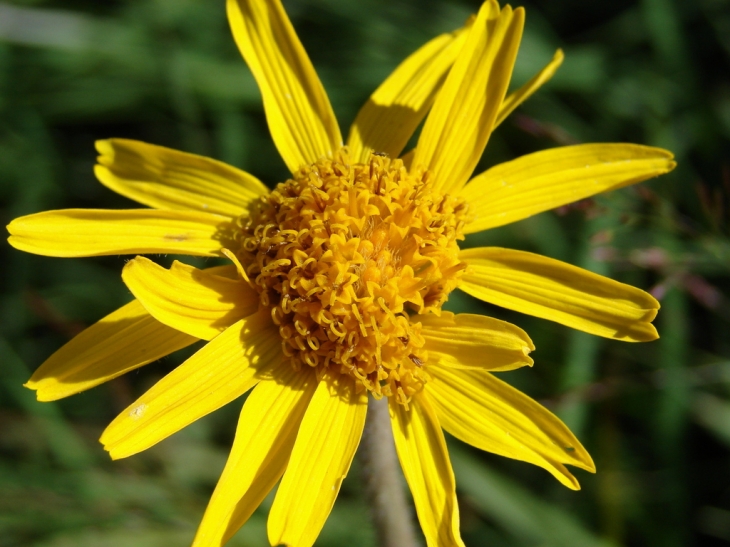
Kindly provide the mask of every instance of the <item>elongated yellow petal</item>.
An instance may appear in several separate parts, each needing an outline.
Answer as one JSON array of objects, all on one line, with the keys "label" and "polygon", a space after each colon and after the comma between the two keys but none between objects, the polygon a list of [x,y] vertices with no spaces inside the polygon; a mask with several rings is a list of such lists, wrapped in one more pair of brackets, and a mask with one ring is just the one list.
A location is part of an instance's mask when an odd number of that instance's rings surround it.
[{"label": "elongated yellow petal", "polygon": [[387,153],[391,157],[397,157],[402,151],[413,133],[428,111],[444,81],[445,75],[455,60],[464,43],[466,34],[462,28],[455,32],[438,36],[427,43],[403,61],[369,98],[358,114],[351,128],[348,143],[352,160],[356,162],[367,162],[372,151]]},{"label": "elongated yellow petal", "polygon": [[464,250],[460,254],[460,259],[469,265],[461,280],[459,288],[477,298],[507,308],[553,321],[600,336],[633,342],[654,340],[659,337],[651,322],[656,316],[659,304],[651,295],[636,288],[557,260],[526,252],[494,247]]},{"label": "elongated yellow petal", "polygon": [[314,372],[309,369],[294,371],[287,359],[281,361],[272,374],[276,379],[261,381],[252,391],[245,403],[241,412],[233,446],[225,467],[209,503],[193,543],[193,547],[221,547],[246,522],[284,472],[294,445],[300,424],[317,385]]},{"label": "elongated yellow petal", "polygon": [[63,257],[75,257],[130,254],[170,253],[204,256],[220,256],[220,249],[228,243],[227,238],[231,227],[229,218],[208,213],[175,211],[133,210],[66,209],[37,213],[15,219],[6,227],[12,236],[7,241],[14,247],[23,251],[46,256]]},{"label": "elongated yellow petal", "polygon": [[558,49],[553,58],[544,68],[525,84],[517,90],[510,94],[504,101],[501,106],[496,120],[494,124],[495,129],[521,104],[531,96],[543,85],[550,80],[562,63],[564,59],[564,55],[561,49]]},{"label": "elongated yellow petal", "polygon": [[209,212],[235,218],[244,213],[251,202],[260,196],[268,193],[268,189],[254,176],[224,163],[209,158],[125,138],[96,141],[96,148],[100,155],[97,159],[99,163],[95,167],[95,173],[100,182],[114,191],[142,204],[159,209]]},{"label": "elongated yellow petal", "polygon": [[662,149],[631,144],[586,144],[557,148],[536,152],[496,166],[476,176],[460,191],[460,195],[468,201],[475,220],[466,226],[465,233],[471,233],[517,221],[541,212],[603,192],[618,189],[671,171],[676,165],[670,152]]},{"label": "elongated yellow petal", "polygon": [[118,459],[141,452],[205,415],[232,401],[253,387],[260,379],[265,378],[269,367],[281,359],[280,338],[276,329],[272,327],[267,311],[261,311],[231,326],[157,383],[118,416],[105,430],[100,440],[113,459]]},{"label": "elongated yellow petal", "polygon": [[580,488],[578,482],[563,464],[569,464],[593,472],[595,467],[589,454],[565,425],[555,416],[532,399],[498,379],[490,373],[473,369],[455,369],[439,366],[430,366],[429,371],[432,378],[425,389],[437,412],[440,423],[446,431],[465,442],[483,450],[537,465],[547,470],[566,486],[576,490]]},{"label": "elongated yellow petal", "polygon": [[511,370],[525,365],[532,366],[533,360],[527,355],[536,348],[527,334],[521,329],[509,323],[481,315],[465,314],[454,314],[443,311],[440,317],[433,315],[415,315],[410,318],[411,323],[421,322],[422,326],[421,334],[425,341],[425,347],[429,356],[429,363],[434,362],[448,366],[460,368],[464,367],[495,371]]},{"label": "elongated yellow petal", "polygon": [[325,91],[279,0],[227,0],[228,19],[237,45],[253,74],[260,88],[268,124],[273,140],[289,169],[294,172],[304,165],[311,164],[342,146],[342,139],[337,122]]},{"label": "elongated yellow petal", "polygon": [[143,257],[136,257],[125,265],[122,275],[125,284],[152,316],[165,325],[201,339],[210,340],[237,321],[254,313],[258,307],[258,294],[244,281],[214,274],[175,261],[172,268],[168,270]]},{"label": "elongated yellow petal", "polygon": [[441,547],[464,546],[459,530],[459,514],[455,491],[455,481],[444,438],[438,418],[428,399],[421,393],[414,396],[408,411],[393,398],[389,398],[389,406],[395,443],[402,469],[412,494],[419,522],[426,538],[428,547]]},{"label": "elongated yellow petal", "polygon": [[405,154],[401,156],[402,161],[405,168],[410,171],[413,163],[413,159],[415,155],[415,147]]},{"label": "elongated yellow petal", "polygon": [[289,464],[278,489],[268,520],[268,534],[271,545],[283,544],[293,547],[309,547],[313,545],[332,508],[343,480],[347,474],[362,434],[367,410],[367,392],[356,394],[354,382],[347,376],[341,376],[332,383],[328,378],[320,381],[299,429]]},{"label": "elongated yellow petal", "polygon": [[135,300],[113,312],[83,331],[49,357],[34,373],[25,386],[36,391],[38,401],[54,401],[84,391],[165,356],[197,341],[198,339],[164,325],[152,317],[137,300]]},{"label": "elongated yellow petal", "polygon": [[524,25],[524,11],[521,7],[513,11],[509,5],[500,11],[496,0],[490,0],[482,5],[476,20],[469,33],[465,43],[444,84],[427,119],[417,145],[413,166],[417,169],[421,167],[429,170],[435,187],[446,193],[452,193],[461,188],[469,178],[481,156],[490,135],[507,90]]}]

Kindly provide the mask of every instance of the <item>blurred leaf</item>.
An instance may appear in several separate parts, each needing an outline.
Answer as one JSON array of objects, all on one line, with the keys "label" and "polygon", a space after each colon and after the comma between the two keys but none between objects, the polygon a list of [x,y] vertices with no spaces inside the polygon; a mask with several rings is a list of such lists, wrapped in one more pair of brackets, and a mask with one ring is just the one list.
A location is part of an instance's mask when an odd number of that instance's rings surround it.
[{"label": "blurred leaf", "polygon": [[579,545],[583,547],[608,547],[612,544],[592,534],[572,515],[536,496],[514,482],[500,475],[472,456],[468,455],[462,448],[455,448],[451,442],[450,455],[457,479],[457,487],[487,516],[524,545],[539,545],[547,547],[563,547],[567,545]]}]

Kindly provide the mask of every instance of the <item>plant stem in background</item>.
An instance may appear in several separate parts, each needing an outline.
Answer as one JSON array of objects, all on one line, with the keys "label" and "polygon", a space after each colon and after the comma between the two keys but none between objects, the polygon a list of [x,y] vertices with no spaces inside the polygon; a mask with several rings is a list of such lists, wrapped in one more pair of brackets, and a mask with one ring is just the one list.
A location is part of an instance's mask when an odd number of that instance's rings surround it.
[{"label": "plant stem in background", "polygon": [[379,400],[369,397],[368,414],[359,452],[363,466],[363,478],[367,497],[377,535],[377,545],[384,547],[417,547],[411,511],[406,501],[402,476],[395,449],[388,408],[388,402],[386,398]]}]

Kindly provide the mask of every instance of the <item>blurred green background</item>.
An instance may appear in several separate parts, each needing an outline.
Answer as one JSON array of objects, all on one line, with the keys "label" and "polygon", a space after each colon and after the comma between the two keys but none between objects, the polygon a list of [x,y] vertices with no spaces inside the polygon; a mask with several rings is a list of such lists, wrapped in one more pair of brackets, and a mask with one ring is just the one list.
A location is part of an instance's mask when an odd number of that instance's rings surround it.
[{"label": "blurred green background", "polygon": [[[668,176],[468,238],[467,246],[493,244],[540,252],[644,288],[661,298],[660,341],[635,345],[601,339],[454,295],[449,308],[494,315],[527,329],[537,346],[535,368],[500,375],[559,414],[591,451],[599,471],[597,475],[576,471],[584,490],[571,493],[540,469],[477,452],[449,438],[457,481],[464,538],[468,546],[709,546],[730,544],[730,10],[730,0],[616,0],[527,0],[527,26],[512,84],[521,85],[562,47],[567,59],[555,78],[493,134],[480,168],[529,152],[567,143],[626,141],[666,147],[675,153],[680,166]],[[270,184],[286,179],[286,170],[268,135],[257,88],[228,33],[223,0],[19,0],[0,4],[0,220],[52,208],[134,206],[93,180],[94,140],[113,136],[138,139],[215,157],[250,171]],[[119,276],[126,257],[51,259],[23,254],[3,244],[0,259],[0,546],[149,547],[188,546],[224,462],[235,426],[240,400],[218,411],[143,454],[112,463],[96,441],[106,423],[186,355],[176,355],[58,404],[40,404],[22,385],[32,371],[74,334],[131,298]],[[474,0],[285,0],[285,5],[346,129],[366,97],[400,60],[434,35],[459,27],[480,4]],[[355,464],[317,545],[371,546],[375,543]],[[231,546],[266,546],[265,521],[270,499],[231,542]]]}]

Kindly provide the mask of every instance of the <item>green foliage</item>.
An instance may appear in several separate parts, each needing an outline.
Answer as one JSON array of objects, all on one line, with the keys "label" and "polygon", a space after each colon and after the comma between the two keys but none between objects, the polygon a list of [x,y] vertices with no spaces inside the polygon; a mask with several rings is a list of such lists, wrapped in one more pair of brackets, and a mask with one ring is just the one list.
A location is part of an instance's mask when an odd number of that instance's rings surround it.
[{"label": "green foliage", "polygon": [[[578,471],[583,491],[567,492],[542,470],[452,444],[466,545],[515,546],[722,545],[730,539],[730,162],[730,0],[627,0],[588,3],[575,0],[526,0],[527,27],[514,78],[515,86],[527,80],[562,46],[567,60],[554,79],[495,132],[479,169],[524,153],[566,143],[627,141],[666,147],[675,153],[680,167],[666,177],[467,238],[467,246],[493,244],[537,251],[651,290],[663,301],[658,321],[661,340],[637,346],[599,339],[454,295],[449,306],[504,318],[526,329],[537,345],[535,368],[501,375],[564,417],[594,456],[599,472],[594,476]],[[17,0],[0,3],[0,214],[6,223],[15,216],[60,207],[132,207],[132,203],[106,190],[93,179],[94,140],[109,137],[135,138],[218,158],[248,170],[273,185],[287,173],[267,133],[258,91],[228,32],[223,0],[113,0]],[[130,298],[119,276],[123,257],[76,260],[31,257],[3,245],[0,252],[0,546],[188,546],[227,455],[240,402],[233,403],[141,455],[111,463],[96,441],[105,424],[185,356],[176,355],[65,401],[41,404],[22,385],[32,370],[74,334]],[[366,97],[401,59],[435,34],[459,27],[479,3],[475,0],[283,0],[328,92],[344,129]],[[356,467],[348,479],[317,545],[375,545]],[[265,521],[271,497],[230,544],[244,546],[266,545]]]}]

